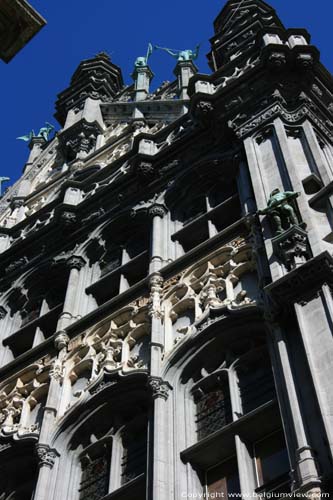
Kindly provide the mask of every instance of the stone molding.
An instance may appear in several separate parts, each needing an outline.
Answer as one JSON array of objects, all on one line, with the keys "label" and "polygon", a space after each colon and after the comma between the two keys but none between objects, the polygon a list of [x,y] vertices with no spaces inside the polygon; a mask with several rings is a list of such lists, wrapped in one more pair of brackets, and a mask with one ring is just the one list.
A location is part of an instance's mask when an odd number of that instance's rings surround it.
[{"label": "stone molding", "polygon": [[163,378],[151,376],[148,381],[148,385],[152,393],[152,396],[154,400],[158,398],[162,398],[162,399],[166,400],[168,399],[170,390],[172,390],[172,386],[167,382],[162,379]]},{"label": "stone molding", "polygon": [[56,449],[50,447],[49,445],[37,444],[36,447],[36,451],[38,458],[39,466],[42,467],[48,467],[52,469],[55,463],[56,457],[57,459],[60,455]]}]

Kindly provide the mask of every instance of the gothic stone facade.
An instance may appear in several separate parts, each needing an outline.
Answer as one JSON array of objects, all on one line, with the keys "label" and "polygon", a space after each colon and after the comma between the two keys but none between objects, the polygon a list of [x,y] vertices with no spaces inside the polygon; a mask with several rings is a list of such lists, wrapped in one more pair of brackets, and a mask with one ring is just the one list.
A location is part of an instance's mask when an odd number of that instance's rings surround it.
[{"label": "gothic stone facade", "polygon": [[[319,54],[305,29],[285,29],[273,9],[262,0],[230,0],[216,19],[209,57],[212,75],[199,74],[193,60],[178,60],[175,70],[176,82],[165,82],[152,94],[148,88],[153,73],[147,65],[135,66],[133,86],[124,86],[120,69],[103,53],[78,65],[68,88],[57,97],[56,116],[62,128],[52,140],[34,137],[22,177],[2,198],[0,208],[0,302],[0,495],[2,500],[176,500],[199,497],[218,498],[240,492],[247,498],[288,491],[312,497],[332,491],[333,465],[333,303],[332,299],[333,79],[319,61]],[[299,193],[276,207],[274,214],[266,210],[269,195],[277,189],[282,193]],[[278,232],[274,224],[280,216],[283,228]]]}]

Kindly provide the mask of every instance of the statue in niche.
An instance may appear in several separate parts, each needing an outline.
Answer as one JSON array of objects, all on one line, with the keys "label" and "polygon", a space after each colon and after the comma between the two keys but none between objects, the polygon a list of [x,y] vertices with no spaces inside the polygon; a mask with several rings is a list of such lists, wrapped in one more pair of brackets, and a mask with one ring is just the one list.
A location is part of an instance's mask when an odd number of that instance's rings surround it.
[{"label": "statue in niche", "polygon": [[294,208],[290,202],[296,199],[301,193],[290,191],[280,191],[278,188],[273,190],[270,196],[265,209],[257,211],[261,215],[267,215],[271,221],[276,235],[279,235],[294,225],[298,225],[298,220]]},{"label": "statue in niche", "polygon": [[162,50],[166,52],[179,61],[189,61],[197,59],[199,55],[200,44],[198,44],[194,50],[189,49],[181,50],[173,50],[168,48],[157,46],[154,47],[157,49]]}]

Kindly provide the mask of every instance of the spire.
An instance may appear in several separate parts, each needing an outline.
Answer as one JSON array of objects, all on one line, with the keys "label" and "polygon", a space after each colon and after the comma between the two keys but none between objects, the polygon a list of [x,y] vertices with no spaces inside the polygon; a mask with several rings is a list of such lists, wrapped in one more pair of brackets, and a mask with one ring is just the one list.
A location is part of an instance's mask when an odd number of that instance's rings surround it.
[{"label": "spire", "polygon": [[225,64],[236,57],[240,51],[244,52],[255,44],[257,34],[263,30],[275,28],[280,29],[284,28],[274,9],[262,0],[229,0],[215,20],[214,25],[215,34],[211,41],[212,50],[208,56],[210,66],[214,70]]},{"label": "spire", "polygon": [[88,96],[94,99],[99,99],[112,98],[123,86],[123,80],[120,68],[111,62],[110,57],[105,52],[101,52],[93,58],[82,61],[74,73],[71,79],[70,86],[58,95],[58,99],[56,103],[56,112],[55,117],[63,127],[67,114],[69,110],[81,106]]}]

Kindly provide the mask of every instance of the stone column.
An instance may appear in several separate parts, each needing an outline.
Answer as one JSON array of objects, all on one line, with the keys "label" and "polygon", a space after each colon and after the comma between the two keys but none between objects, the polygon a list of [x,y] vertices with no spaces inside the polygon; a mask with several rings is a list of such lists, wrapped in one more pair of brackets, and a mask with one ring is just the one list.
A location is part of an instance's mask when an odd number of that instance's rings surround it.
[{"label": "stone column", "polygon": [[149,92],[150,83],[154,75],[149,66],[145,65],[143,66],[136,66],[133,71],[132,75],[131,75],[135,83],[135,101],[139,102],[146,99]]},{"label": "stone column", "polygon": [[80,270],[85,266],[86,262],[82,257],[78,256],[72,256],[67,260],[67,264],[70,269],[70,271],[67,288],[64,304],[63,311],[60,316],[58,322],[57,327],[57,331],[62,331],[73,321],[74,317],[74,310],[76,302],[76,297],[79,292],[78,288],[79,284]]},{"label": "stone column", "polygon": [[295,303],[295,310],[307,360],[321,413],[324,424],[331,457],[333,457],[333,416],[332,412],[333,404],[333,397],[331,384],[332,374],[333,344],[332,336],[333,332],[333,315],[332,298],[329,286],[325,285],[318,292],[316,296],[309,300],[301,303]]},{"label": "stone column", "polygon": [[163,381],[162,378],[151,376],[149,380],[149,385],[152,392],[152,396],[154,404],[153,415],[151,420],[150,433],[153,443],[150,447],[152,454],[151,460],[149,460],[150,468],[150,472],[147,483],[149,489],[149,485],[153,485],[149,495],[149,500],[170,500],[170,486],[168,478],[168,451],[169,445],[168,440],[169,436],[168,421],[168,414],[169,410],[167,401],[171,387],[168,382]]},{"label": "stone column", "polygon": [[151,375],[158,377],[160,376],[161,364],[162,357],[164,350],[163,325],[162,326],[163,314],[161,306],[161,298],[163,279],[161,275],[156,273],[151,276],[150,281],[149,315],[151,319],[151,364],[150,371]]},{"label": "stone column", "polygon": [[56,460],[59,456],[59,453],[54,449],[47,445],[37,444],[36,449],[39,465],[39,471],[37,483],[33,498],[33,500],[43,500],[51,498],[50,494],[52,490],[52,486],[54,482],[54,477],[52,477],[52,471],[54,467]]},{"label": "stone column", "polygon": [[178,95],[181,100],[189,100],[188,91],[188,87],[190,78],[198,71],[198,67],[194,64],[192,60],[187,61],[178,61],[178,62],[175,68],[174,73],[177,78],[178,82]]},{"label": "stone column", "polygon": [[11,320],[10,315],[5,307],[0,306],[0,367],[3,366],[14,359],[14,357],[9,347],[10,346],[4,346],[2,341],[3,341],[5,337],[11,329]]},{"label": "stone column", "polygon": [[303,422],[302,414],[295,385],[294,378],[284,335],[279,325],[274,322],[266,322],[270,331],[270,347],[273,363],[276,387],[281,412],[283,417],[283,421],[287,423],[285,428],[288,448],[291,461],[295,468],[295,479],[303,492],[314,494],[316,497],[320,492],[321,481],[320,481],[314,455],[314,451],[309,445]]},{"label": "stone column", "polygon": [[149,423],[149,439],[148,444],[152,443],[149,447],[150,454],[147,485],[153,485],[148,498],[151,500],[157,499],[162,500],[169,500],[166,478],[166,460],[167,446],[165,441],[168,434],[166,427],[168,422],[167,415],[167,401],[170,385],[162,380],[161,375],[161,363],[164,350],[163,325],[162,326],[163,313],[161,307],[161,299],[163,280],[161,274],[155,273],[150,277],[150,288],[149,315],[151,319],[151,360],[149,386],[152,392],[153,402],[153,411]]},{"label": "stone column", "polygon": [[39,442],[36,446],[37,455],[39,460],[39,475],[33,500],[45,500],[45,498],[51,499],[55,483],[55,471],[53,470],[56,460],[60,455],[57,450],[51,447],[50,442],[51,436],[54,431],[59,410],[61,406],[62,391],[62,387],[64,372],[63,362],[67,352],[67,348],[69,341],[68,336],[64,333],[59,333],[55,339],[55,346],[58,352],[58,356],[53,362],[50,372],[50,385],[46,404],[44,409],[43,420],[39,438]]},{"label": "stone column", "polygon": [[244,217],[249,214],[254,213],[255,209],[255,205],[254,194],[253,194],[251,181],[247,166],[245,161],[240,161],[238,171],[237,181],[239,194],[243,212]]},{"label": "stone column", "polygon": [[167,212],[166,208],[162,205],[154,204],[149,210],[149,215],[152,219],[151,259],[150,264],[150,273],[154,273],[159,272],[163,264],[164,258],[164,229],[163,218]]},{"label": "stone column", "polygon": [[33,137],[30,142],[29,144],[30,154],[25,168],[31,164],[32,164],[35,159],[40,155],[42,151],[42,147],[46,144],[46,140],[42,137]]}]

